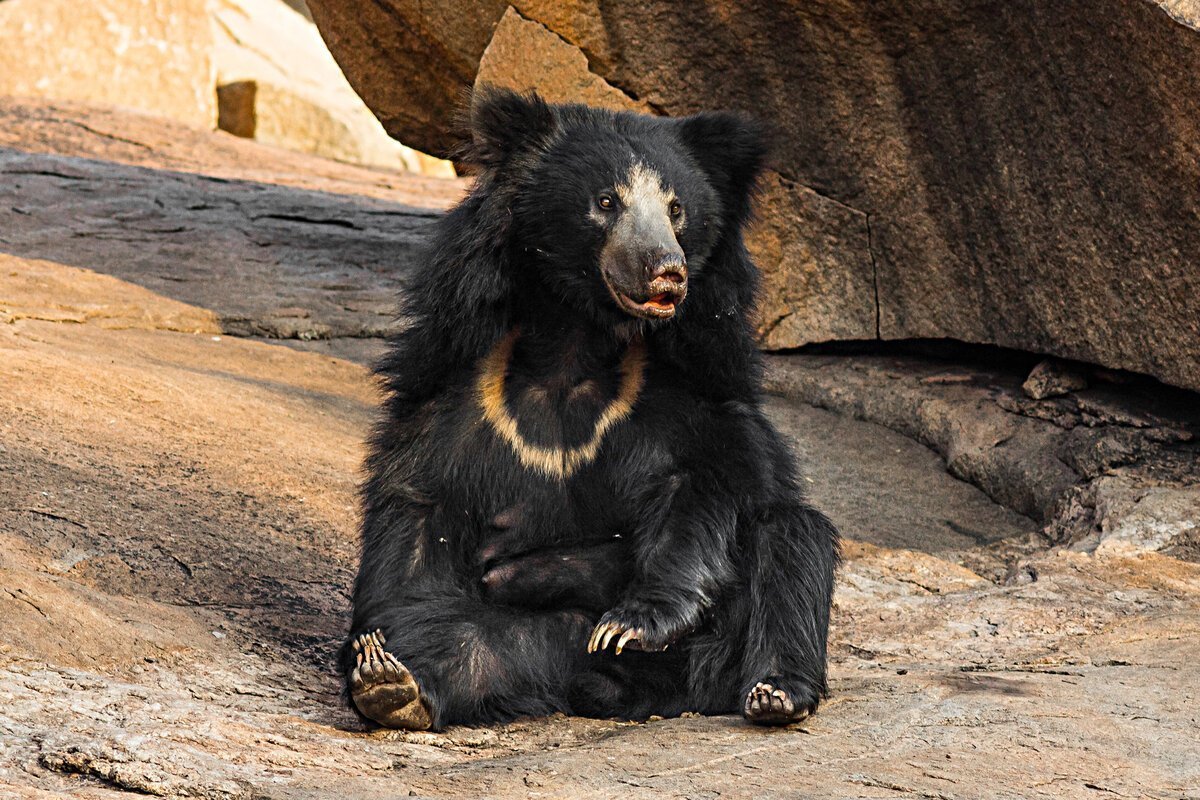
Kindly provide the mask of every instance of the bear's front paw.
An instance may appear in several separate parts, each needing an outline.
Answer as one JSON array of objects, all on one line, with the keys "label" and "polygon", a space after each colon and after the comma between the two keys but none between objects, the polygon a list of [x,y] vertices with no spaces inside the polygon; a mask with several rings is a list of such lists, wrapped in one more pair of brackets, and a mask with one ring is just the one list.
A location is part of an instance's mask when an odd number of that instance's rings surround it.
[{"label": "bear's front paw", "polygon": [[690,626],[683,624],[664,624],[663,616],[648,606],[638,603],[623,603],[603,615],[592,633],[587,649],[589,653],[604,651],[611,642],[615,642],[614,654],[619,654],[626,648],[647,651],[661,651],[690,630]]}]

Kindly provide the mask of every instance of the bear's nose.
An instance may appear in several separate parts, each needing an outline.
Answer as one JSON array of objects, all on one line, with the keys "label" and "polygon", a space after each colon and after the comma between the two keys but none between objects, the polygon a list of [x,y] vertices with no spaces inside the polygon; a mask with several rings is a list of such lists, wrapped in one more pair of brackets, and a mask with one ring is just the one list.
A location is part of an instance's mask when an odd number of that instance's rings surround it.
[{"label": "bear's nose", "polygon": [[657,248],[648,252],[644,260],[646,279],[648,283],[661,279],[678,284],[685,283],[687,276],[686,263],[681,250],[677,248]]},{"label": "bear's nose", "polygon": [[651,279],[653,280],[661,278],[675,284],[680,284],[686,282],[686,267],[680,263],[675,265],[667,264],[662,265],[652,274]]}]

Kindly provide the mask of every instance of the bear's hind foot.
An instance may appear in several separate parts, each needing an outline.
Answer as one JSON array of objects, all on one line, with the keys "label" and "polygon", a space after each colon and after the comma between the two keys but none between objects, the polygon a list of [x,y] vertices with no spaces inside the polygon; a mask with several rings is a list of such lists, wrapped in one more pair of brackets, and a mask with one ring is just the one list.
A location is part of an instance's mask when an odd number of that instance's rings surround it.
[{"label": "bear's hind foot", "polygon": [[428,730],[433,721],[420,695],[415,679],[405,666],[391,654],[384,650],[385,639],[381,630],[371,633],[358,635],[352,644],[356,657],[356,666],[351,670],[348,681],[353,703],[364,716],[385,727],[413,730]]},{"label": "bear's hind foot", "polygon": [[769,677],[758,682],[748,691],[744,702],[743,715],[750,723],[762,725],[786,725],[801,721],[812,714],[815,710],[818,702],[815,693],[802,691],[793,693],[783,686],[786,682],[778,678]]}]

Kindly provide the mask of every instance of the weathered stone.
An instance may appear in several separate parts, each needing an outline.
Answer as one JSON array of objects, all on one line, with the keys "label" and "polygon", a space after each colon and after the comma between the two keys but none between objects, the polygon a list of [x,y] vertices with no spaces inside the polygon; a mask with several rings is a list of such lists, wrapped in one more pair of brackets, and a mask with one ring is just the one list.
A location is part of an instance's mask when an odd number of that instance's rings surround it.
[{"label": "weathered stone", "polygon": [[0,146],[28,153],[66,155],[204,176],[220,180],[293,187],[314,195],[348,195],[363,196],[416,208],[444,209],[461,199],[469,183],[465,181],[370,169],[264,145],[139,113],[70,102],[0,98]]},{"label": "weathered stone", "polygon": [[94,0],[84,3],[67,0],[6,0],[0,4],[0,95],[15,95],[80,101],[139,109],[210,130],[216,122],[212,52],[213,35],[206,0]]},{"label": "weathered stone", "polygon": [[588,63],[598,68],[606,67],[611,63],[610,47],[599,0],[514,0],[510,5],[528,19],[536,20],[568,42],[583,47]]},{"label": "weathered stone", "polygon": [[218,316],[210,311],[163,297],[111,277],[84,269],[64,267],[56,263],[20,258],[0,252],[0,325],[24,319],[77,323],[91,322],[105,328],[122,329],[154,329],[196,333],[221,333]]},{"label": "weathered stone", "polygon": [[[590,70],[626,94],[672,116],[723,106],[759,115],[779,128],[776,168],[787,179],[861,212],[869,223],[874,288],[856,301],[810,299],[769,342],[773,347],[798,346],[838,329],[873,338],[875,326],[862,330],[860,307],[875,304],[882,339],[943,337],[1006,346],[1150,374],[1172,384],[1200,390],[1200,316],[1194,312],[1200,279],[1194,256],[1200,246],[1200,97],[1200,32],[1179,20],[1195,19],[1192,0],[1157,4],[1136,0],[1026,0],[998,5],[948,0],[694,3],[643,0],[599,6],[584,0],[567,4],[523,3],[518,8],[591,56]],[[446,13],[451,31],[416,24],[411,0],[313,3],[334,10],[314,15],[352,81],[399,138],[419,136],[422,148],[445,147],[457,88],[473,85],[478,57],[503,8],[462,15],[456,2],[422,3],[423,19]],[[842,273],[861,258],[856,248],[844,256],[787,267],[800,275],[822,268]],[[829,292],[845,287],[840,273],[812,283]],[[852,318],[822,318],[850,310]]]},{"label": "weathered stone", "polygon": [[420,153],[390,138],[347,82],[312,23],[288,7],[282,0],[220,0],[212,10],[216,32],[215,58],[221,129],[270,144],[348,162],[449,177],[454,173],[449,163]]},{"label": "weathered stone", "polygon": [[308,7],[327,45],[353,87],[392,136],[424,152],[445,156],[454,143],[451,131],[466,89],[473,85],[479,61],[508,5],[504,0],[442,0],[432,3],[421,0],[385,0],[381,2],[348,3],[341,0],[309,0]]},{"label": "weathered stone", "polygon": [[1096,516],[1100,529],[1095,548],[1098,553],[1131,555],[1168,549],[1178,540],[1200,530],[1200,486],[1182,487],[1148,487],[1116,477],[1106,478],[1097,481],[1095,497]]},{"label": "weathered stone", "polygon": [[1156,0],[1161,7],[1180,22],[1200,30],[1200,0]]},{"label": "weathered stone", "polygon": [[770,393],[884,426],[921,442],[941,455],[950,473],[979,487],[991,498],[1048,526],[1052,541],[1074,543],[1087,536],[1104,521],[1096,501],[1095,480],[1103,475],[1120,474],[1131,486],[1185,489],[1200,485],[1200,451],[1192,442],[1200,421],[1194,394],[1159,390],[1159,404],[1150,403],[1139,386],[1089,390],[1055,400],[1029,401],[1020,388],[1024,373],[1002,367],[981,367],[946,380],[946,365],[910,356],[860,356],[852,359],[830,355],[769,356],[766,385]]},{"label": "weathered stone", "polygon": [[799,343],[875,337],[874,272],[870,249],[870,228],[864,214],[781,177],[777,172],[766,173],[755,219],[747,237],[747,245],[761,270],[763,280],[758,323],[763,345],[771,350],[791,347]]},{"label": "weathered stone", "polygon": [[580,102],[595,106],[617,110],[649,112],[649,107],[632,99],[589,70],[587,57],[576,47],[570,44],[538,22],[528,20],[510,6],[502,18],[481,58],[474,86],[491,85],[522,91],[535,90],[549,102]]},{"label": "weathered stone", "polygon": [[217,87],[218,107],[218,128],[241,138],[254,139],[257,123],[255,109],[258,86],[257,82],[252,80],[241,80],[221,84]]},{"label": "weathered stone", "polygon": [[[145,136],[145,118],[109,113],[86,115],[83,126],[67,124],[51,107],[0,104],[0,122],[13,120],[0,135],[0,253],[70,265],[129,281],[159,295],[206,310],[203,320],[179,313],[168,327],[305,341],[351,341],[335,351],[368,354],[358,343],[373,340],[368,350],[378,350],[380,336],[395,328],[398,291],[417,261],[431,218],[462,193],[464,183],[390,173],[377,173],[289,153],[218,134],[187,131],[187,136]],[[0,293],[0,316],[27,317],[30,304],[21,298],[63,294],[57,313],[62,319],[103,318],[122,325],[135,317],[109,300],[99,275],[93,301],[46,281],[39,270],[21,270],[21,277]],[[4,147],[23,134],[46,150],[76,153],[87,158],[31,153]],[[114,151],[127,155],[138,167],[105,161]],[[303,181],[298,174],[307,164],[326,171],[324,178],[316,170]],[[181,157],[184,145],[194,148],[191,160]],[[435,208],[413,207],[412,202],[433,203]]]},{"label": "weathered stone", "polygon": [[1088,385],[1087,377],[1079,371],[1052,359],[1048,359],[1040,362],[1035,366],[1022,386],[1022,390],[1031,399],[1042,400],[1086,389]]}]

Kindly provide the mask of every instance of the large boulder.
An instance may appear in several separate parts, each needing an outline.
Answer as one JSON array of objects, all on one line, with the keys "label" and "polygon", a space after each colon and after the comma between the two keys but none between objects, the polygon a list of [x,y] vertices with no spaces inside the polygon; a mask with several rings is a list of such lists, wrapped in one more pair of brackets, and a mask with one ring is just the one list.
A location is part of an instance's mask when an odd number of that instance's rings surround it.
[{"label": "large boulder", "polygon": [[556,70],[533,57],[492,60],[491,79],[510,85],[563,87],[562,69],[585,69],[636,104],[673,116],[720,106],[764,116],[778,128],[776,153],[752,246],[767,274],[761,325],[765,346],[782,349],[830,339],[950,338],[1022,349],[1147,373],[1177,385],[1200,390],[1200,264],[1200,35],[1196,0],[1021,0],[1000,4],[958,0],[773,2],[746,0],[681,4],[659,0],[545,2],[464,4],[456,0],[309,0],[314,18],[348,78],[392,135],[436,153],[450,146],[454,106],[476,78],[494,36],[514,34],[514,13],[560,40]]}]

